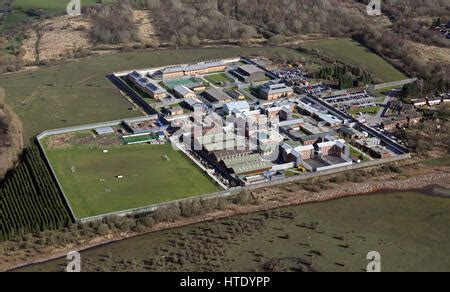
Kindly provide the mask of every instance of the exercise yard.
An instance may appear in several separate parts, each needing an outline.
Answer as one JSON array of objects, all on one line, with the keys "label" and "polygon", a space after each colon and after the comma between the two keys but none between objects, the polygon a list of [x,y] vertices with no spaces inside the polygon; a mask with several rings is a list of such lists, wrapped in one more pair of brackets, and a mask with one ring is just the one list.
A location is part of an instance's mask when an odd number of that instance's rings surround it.
[{"label": "exercise yard", "polygon": [[202,79],[194,77],[189,77],[191,78],[187,78],[175,79],[165,80],[163,83],[165,86],[171,90],[172,90],[177,86],[184,86],[189,87],[193,85],[205,83],[204,82]]},{"label": "exercise yard", "polygon": [[215,73],[217,74],[212,74],[205,77],[205,81],[206,80],[211,83],[212,83],[217,86],[221,86],[226,84],[234,82],[235,81],[226,75],[227,74],[221,73]]},{"label": "exercise yard", "polygon": [[180,152],[173,150],[170,142],[163,145],[141,145],[115,146],[107,148],[109,153],[103,153],[103,149],[84,146],[74,146],[64,149],[45,149],[75,215],[78,219],[170,201],[214,192],[219,190],[212,180]]}]

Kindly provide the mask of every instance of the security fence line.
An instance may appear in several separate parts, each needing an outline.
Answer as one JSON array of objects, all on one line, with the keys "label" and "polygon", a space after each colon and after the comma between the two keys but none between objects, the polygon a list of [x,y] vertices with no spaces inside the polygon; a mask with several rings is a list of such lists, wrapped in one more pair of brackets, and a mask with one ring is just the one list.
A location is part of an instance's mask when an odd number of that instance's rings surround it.
[{"label": "security fence line", "polygon": [[153,212],[158,209],[164,207],[174,204],[196,200],[205,200],[219,198],[227,198],[237,194],[242,191],[249,191],[263,188],[272,187],[288,183],[305,181],[315,178],[369,167],[378,166],[384,164],[403,160],[411,158],[410,153],[395,156],[390,158],[375,160],[329,170],[314,173],[310,173],[274,181],[241,187],[230,188],[224,191],[207,194],[158,204],[115,212],[84,218],[77,218],[70,204],[59,180],[51,164],[41,140],[49,136],[68,133],[77,131],[92,130],[97,128],[120,125],[123,121],[138,122],[154,119],[155,115],[146,116],[112,121],[100,123],[95,123],[60,129],[50,130],[45,131],[36,136],[36,139],[40,149],[44,156],[46,164],[48,165],[55,180],[64,198],[65,203],[68,207],[74,221],[78,223],[84,223],[96,221],[100,221],[106,218],[116,216],[120,217],[143,214]]},{"label": "security fence line", "polygon": [[99,221],[112,217],[120,217],[150,213],[155,211],[158,209],[176,204],[198,200],[208,200],[222,198],[228,198],[236,195],[243,191],[251,191],[264,188],[273,187],[289,183],[305,181],[315,178],[346,172],[352,170],[362,169],[399,161],[411,158],[411,154],[402,154],[394,157],[366,162],[361,163],[325,171],[315,173],[311,173],[287,178],[280,180],[252,185],[243,187],[235,187],[227,190],[204,195],[157,204],[138,208],[121,211],[85,218],[80,219],[76,222],[85,223]]},{"label": "security fence line", "polygon": [[382,89],[393,87],[397,87],[412,83],[416,82],[417,80],[417,78],[413,78],[409,79],[406,79],[398,81],[389,82],[381,84],[376,84],[374,85],[372,84],[368,86],[368,91],[370,92]]},{"label": "security fence line", "polygon": [[41,142],[41,140],[49,136],[57,135],[62,134],[79,131],[92,130],[103,127],[111,127],[120,125],[121,123],[125,121],[133,123],[134,122],[141,122],[153,119],[155,118],[155,115],[145,116],[118,120],[99,123],[95,123],[65,128],[51,130],[47,130],[41,133],[36,136],[36,141],[39,147],[40,152],[43,154],[46,163],[50,170],[51,174],[55,180],[60,191],[63,196],[64,201],[70,212],[71,217],[74,221],[78,221],[78,220],[69,202],[60,182],[52,165],[51,164],[44,147]]}]

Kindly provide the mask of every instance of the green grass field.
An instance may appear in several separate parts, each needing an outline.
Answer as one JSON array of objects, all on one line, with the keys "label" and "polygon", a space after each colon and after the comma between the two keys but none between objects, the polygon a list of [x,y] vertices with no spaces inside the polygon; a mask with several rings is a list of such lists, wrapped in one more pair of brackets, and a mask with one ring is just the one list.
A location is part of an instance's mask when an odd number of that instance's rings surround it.
[{"label": "green grass field", "polygon": [[367,114],[375,115],[380,109],[380,107],[378,106],[374,106],[372,107],[362,108],[350,110],[348,110],[348,113],[352,115],[356,115],[360,113]]},{"label": "green grass field", "polygon": [[425,162],[426,165],[442,167],[446,166],[450,166],[450,156],[446,156],[444,157],[443,157],[426,161]]},{"label": "green grass field", "polygon": [[[46,10],[50,14],[56,14],[65,12],[67,6],[70,1],[68,0],[15,0],[13,4],[13,8],[20,8],[24,10],[33,9],[42,9]],[[81,5],[90,5],[94,4],[98,2],[97,0],[81,0]],[[112,2],[116,2],[113,0],[102,0],[103,3]]]},{"label": "green grass field", "polygon": [[253,56],[257,55],[269,57],[281,53],[287,56],[300,56],[297,51],[285,48],[269,47],[271,48],[241,48],[207,49],[167,50],[155,51],[118,53],[99,57],[92,57],[66,64],[38,70],[4,75],[0,79],[0,86],[6,91],[6,100],[20,117],[24,125],[24,135],[27,140],[44,130],[78,125],[82,124],[112,120],[141,115],[135,111],[129,111],[130,104],[122,97],[118,91],[105,77],[109,73],[124,70],[152,67],[239,56],[240,55]]},{"label": "green grass field", "polygon": [[335,58],[345,63],[360,67],[370,73],[382,82],[396,81],[408,78],[385,60],[360,44],[349,39],[337,39],[335,40],[327,40],[310,42],[303,45],[304,48],[320,50],[322,54]]},{"label": "green grass field", "polygon": [[17,24],[21,22],[26,20],[28,17],[26,14],[20,11],[14,11],[11,13],[6,15],[4,20],[0,23],[0,32],[4,32],[3,31],[11,28]]},{"label": "green grass field", "polygon": [[205,79],[209,82],[217,86],[219,86],[232,82],[234,82],[234,80],[230,78],[226,75],[223,73],[217,73],[219,74],[214,74],[206,76]]},{"label": "green grass field", "polygon": [[[109,149],[109,153],[105,153],[101,150],[86,146],[74,146],[67,149],[47,149],[46,152],[73,210],[77,218],[82,218],[169,201],[195,196],[218,191],[219,189],[210,179],[180,152],[173,150],[170,142],[163,145],[147,145],[114,146]],[[123,179],[115,178],[124,175]],[[164,159],[166,154],[170,160]]]}]

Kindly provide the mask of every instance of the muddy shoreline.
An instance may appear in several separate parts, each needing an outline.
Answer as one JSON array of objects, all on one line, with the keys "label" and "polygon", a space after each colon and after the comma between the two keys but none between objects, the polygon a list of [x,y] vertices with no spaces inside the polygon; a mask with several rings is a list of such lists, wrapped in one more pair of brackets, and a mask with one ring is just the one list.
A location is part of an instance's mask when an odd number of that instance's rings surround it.
[{"label": "muddy shoreline", "polygon": [[[32,256],[30,260],[25,261],[5,262],[1,263],[1,271],[12,271],[26,266],[43,263],[64,257],[71,251],[83,251],[102,246],[123,240],[164,230],[177,228],[212,220],[229,218],[234,216],[280,208],[305,204],[329,201],[355,196],[366,196],[376,193],[406,191],[423,191],[424,188],[429,189],[436,187],[439,181],[439,187],[450,188],[450,173],[445,172],[431,173],[425,174],[401,180],[391,178],[390,180],[361,183],[347,183],[334,189],[315,193],[303,193],[295,194],[288,200],[268,202],[256,205],[241,206],[237,206],[231,210],[219,211],[213,213],[192,218],[183,218],[182,220],[172,223],[162,223],[143,233],[130,233],[112,234],[108,236],[93,238],[89,243],[77,246],[71,245],[61,248],[55,248],[46,255]],[[426,192],[430,195],[437,195],[430,192]]]}]

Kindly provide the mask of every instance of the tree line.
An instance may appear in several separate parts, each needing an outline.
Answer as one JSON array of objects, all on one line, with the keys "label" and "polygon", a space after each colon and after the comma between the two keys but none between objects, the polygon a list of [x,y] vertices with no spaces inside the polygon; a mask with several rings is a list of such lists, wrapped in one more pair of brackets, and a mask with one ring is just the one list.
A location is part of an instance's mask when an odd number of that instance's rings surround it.
[{"label": "tree line", "polygon": [[129,42],[139,41],[139,31],[133,16],[133,12],[131,6],[126,3],[126,1],[120,1],[116,3],[104,5],[96,5],[88,7],[85,9],[84,13],[93,20],[93,24],[91,32],[92,38],[95,42],[100,43],[114,44],[123,43],[131,43]]},{"label": "tree line", "polygon": [[347,65],[334,65],[320,68],[319,71],[315,77],[322,79],[329,80],[337,80],[340,88],[345,89],[355,87],[360,87],[371,83],[373,79],[370,73],[368,73],[358,67],[351,66]]}]

